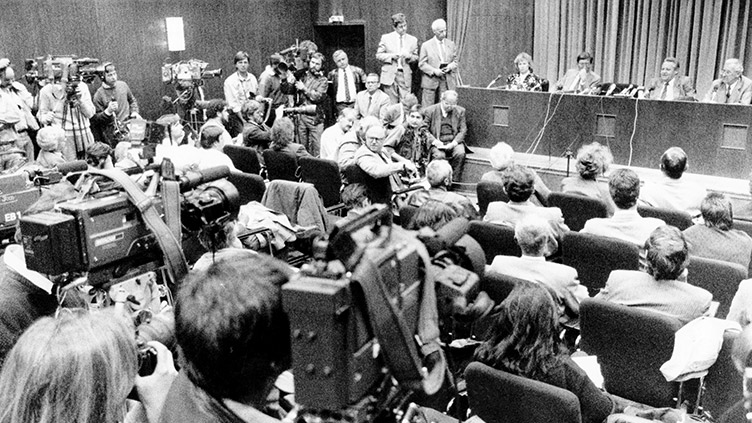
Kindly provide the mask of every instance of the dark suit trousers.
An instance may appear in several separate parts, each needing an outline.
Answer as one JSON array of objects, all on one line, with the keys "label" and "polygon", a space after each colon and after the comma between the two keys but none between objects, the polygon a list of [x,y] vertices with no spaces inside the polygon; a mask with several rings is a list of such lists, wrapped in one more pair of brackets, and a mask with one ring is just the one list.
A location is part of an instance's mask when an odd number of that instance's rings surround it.
[{"label": "dark suit trousers", "polygon": [[452,167],[453,173],[453,181],[460,181],[461,179],[464,166],[465,156],[465,146],[463,142],[451,149],[439,149],[435,147],[431,147],[431,160],[447,160]]}]

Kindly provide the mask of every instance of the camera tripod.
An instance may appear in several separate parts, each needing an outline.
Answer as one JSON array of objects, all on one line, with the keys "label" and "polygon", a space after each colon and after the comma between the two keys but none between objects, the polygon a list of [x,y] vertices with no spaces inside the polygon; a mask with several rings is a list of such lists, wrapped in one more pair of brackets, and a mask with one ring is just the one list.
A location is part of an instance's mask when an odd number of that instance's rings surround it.
[{"label": "camera tripod", "polygon": [[88,136],[84,127],[84,123],[79,106],[74,103],[72,99],[66,98],[63,108],[62,126],[65,130],[67,121],[69,114],[71,119],[75,119],[71,123],[76,159],[86,159],[86,150],[91,141]]}]

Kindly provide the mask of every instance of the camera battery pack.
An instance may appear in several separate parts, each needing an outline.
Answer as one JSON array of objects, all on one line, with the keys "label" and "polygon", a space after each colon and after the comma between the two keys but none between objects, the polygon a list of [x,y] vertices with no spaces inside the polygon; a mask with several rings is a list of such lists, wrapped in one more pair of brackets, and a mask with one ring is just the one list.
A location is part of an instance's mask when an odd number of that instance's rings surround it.
[{"label": "camera battery pack", "polygon": [[49,211],[22,217],[20,221],[23,245],[27,268],[32,269],[43,274],[56,275],[77,270],[82,270],[83,266],[80,246],[76,244],[77,235],[75,219],[71,216],[64,214]]},{"label": "camera battery pack", "polygon": [[382,365],[375,355],[373,337],[368,334],[367,320],[353,298],[349,280],[335,280],[309,276],[301,276],[284,285],[282,293],[283,305],[290,319],[293,372],[295,376],[295,394],[297,402],[310,408],[335,410],[343,408],[361,398],[378,380]]}]

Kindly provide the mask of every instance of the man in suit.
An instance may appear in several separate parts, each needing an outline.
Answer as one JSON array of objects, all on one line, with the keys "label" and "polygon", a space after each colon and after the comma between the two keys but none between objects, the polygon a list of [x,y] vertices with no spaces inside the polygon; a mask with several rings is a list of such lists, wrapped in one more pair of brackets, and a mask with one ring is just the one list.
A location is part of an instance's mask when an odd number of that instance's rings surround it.
[{"label": "man in suit", "polygon": [[605,286],[595,297],[628,306],[655,311],[676,318],[684,324],[708,312],[713,295],[704,289],[686,283],[686,269],[689,262],[688,246],[682,233],[676,227],[665,225],[654,230],[646,243],[647,251],[647,272],[628,270],[613,270]]},{"label": "man in suit", "polygon": [[721,78],[713,81],[710,91],[708,92],[703,101],[708,102],[734,104],[743,104],[748,105],[752,103],[752,80],[742,75],[744,69],[739,59],[731,58],[726,61],[721,72]]},{"label": "man in suit", "polygon": [[592,71],[593,63],[593,56],[587,52],[582,52],[577,57],[578,68],[568,69],[563,77],[555,84],[555,91],[574,93],[586,93],[601,82],[600,76]]},{"label": "man in suit", "polygon": [[495,257],[489,269],[490,271],[514,277],[543,285],[547,288],[557,302],[559,309],[561,323],[567,326],[577,326],[580,302],[589,295],[587,289],[579,283],[577,271],[572,267],[557,263],[546,261],[545,256],[555,252],[550,250],[551,243],[549,222],[540,216],[531,215],[522,219],[515,227],[515,239],[522,252],[522,257],[500,255]]},{"label": "man in suit", "polygon": [[645,99],[673,100],[694,99],[696,92],[690,79],[685,76],[679,75],[679,63],[677,59],[672,57],[668,57],[664,61],[661,67],[660,76],[651,80],[645,87]]},{"label": "man in suit", "polygon": [[419,60],[419,67],[422,73],[421,83],[422,93],[422,105],[426,107],[436,103],[436,91],[440,95],[447,90],[455,90],[457,86],[457,76],[456,47],[454,42],[446,38],[446,22],[442,19],[437,19],[432,23],[431,27],[435,36],[421,45]]},{"label": "man in suit", "polygon": [[360,67],[349,65],[348,56],[343,50],[336,50],[332,56],[337,68],[329,72],[328,79],[331,89],[331,96],[334,100],[337,113],[339,113],[346,108],[353,108],[355,103],[355,99],[358,92],[364,89],[364,84],[366,77],[364,71]]},{"label": "man in suit", "polygon": [[639,203],[647,206],[684,211],[695,217],[700,215],[700,206],[707,193],[705,188],[682,177],[688,166],[688,159],[684,150],[679,147],[671,147],[662,154],[660,161],[660,168],[663,174],[661,179],[645,183],[640,192]]},{"label": "man in suit", "polygon": [[411,92],[412,74],[411,64],[418,62],[418,43],[417,38],[406,33],[407,27],[405,15],[400,12],[391,17],[395,31],[382,35],[376,53],[376,57],[382,64],[380,79],[383,91],[389,95],[392,103],[397,103],[401,97]]},{"label": "man in suit", "polygon": [[448,90],[442,93],[440,103],[427,107],[424,111],[427,128],[437,140],[431,153],[431,159],[443,159],[449,161],[457,178],[461,179],[466,151],[464,141],[467,130],[465,114],[465,108],[457,105],[458,96],[455,90]]},{"label": "man in suit", "polygon": [[373,116],[379,119],[382,109],[391,103],[389,96],[379,89],[379,76],[374,73],[369,73],[365,80],[366,90],[357,93],[354,108],[360,118],[368,116]]}]

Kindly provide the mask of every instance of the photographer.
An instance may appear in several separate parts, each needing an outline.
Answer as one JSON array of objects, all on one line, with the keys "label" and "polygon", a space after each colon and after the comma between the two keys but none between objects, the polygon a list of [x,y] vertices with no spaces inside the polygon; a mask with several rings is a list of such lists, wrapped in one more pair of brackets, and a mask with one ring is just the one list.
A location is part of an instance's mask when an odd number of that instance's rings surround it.
[{"label": "photographer", "polygon": [[15,132],[15,143],[11,146],[24,151],[28,162],[34,160],[34,147],[29,132],[38,130],[39,126],[31,111],[34,102],[33,98],[26,88],[20,83],[15,81],[15,73],[7,57],[0,59],[0,110],[6,122],[7,129],[11,132]]},{"label": "photographer", "polygon": [[[289,95],[296,93],[295,82],[295,78],[288,69],[288,65],[283,61],[283,57],[280,54],[277,53],[270,55],[269,64],[259,78],[259,84],[258,93],[260,97],[270,100],[271,104],[266,106],[275,109],[281,106],[288,106],[291,104]],[[271,127],[274,121],[274,115],[270,114],[266,124]]]},{"label": "photographer", "polygon": [[247,250],[226,249],[217,252],[212,263],[205,269],[192,271],[179,287],[176,303],[176,333],[183,356],[182,368],[165,401],[161,422],[273,422],[277,420],[264,414],[266,399],[277,376],[290,366],[289,322],[282,309],[280,287],[289,280],[291,272],[285,264],[273,258]]},{"label": "photographer", "polygon": [[78,159],[84,159],[86,150],[94,141],[93,135],[90,128],[90,119],[95,115],[95,108],[87,85],[79,79],[75,72],[70,72],[76,68],[71,69],[72,63],[68,60],[62,64],[64,68],[61,76],[55,75],[53,83],[45,85],[39,92],[39,109],[37,117],[42,125],[56,125],[62,127],[66,134],[66,140],[61,149],[66,160],[70,161]]},{"label": "photographer", "polygon": [[308,69],[303,78],[294,83],[297,90],[297,97],[296,106],[316,105],[316,114],[311,116],[302,113],[297,116],[297,128],[298,142],[304,146],[308,152],[315,157],[319,157],[320,143],[320,138],[324,128],[324,115],[323,102],[326,96],[326,92],[328,88],[328,81],[321,71],[324,60],[324,56],[320,53],[314,53],[309,60],[309,64]]},{"label": "photographer", "polygon": [[[0,423],[22,422],[95,423],[112,423],[124,421],[157,422],[167,393],[177,373],[174,367],[171,352],[163,345],[153,340],[147,344],[156,354],[157,363],[153,373],[143,377],[138,375],[139,363],[132,322],[112,309],[91,313],[81,310],[62,309],[56,317],[44,317],[33,324],[21,337],[9,355],[0,375]],[[143,408],[132,408],[126,417],[127,397],[135,385]]]},{"label": "photographer", "polygon": [[134,118],[140,118],[138,104],[127,83],[120,81],[114,64],[108,62],[104,64],[104,71],[101,75],[102,83],[92,98],[97,113],[91,118],[92,128],[96,140],[105,142],[114,148],[118,142],[127,140],[127,129],[123,126],[127,120]]}]

